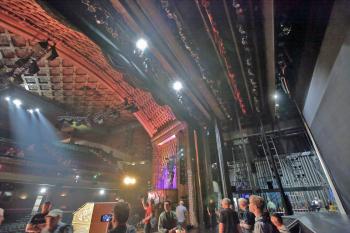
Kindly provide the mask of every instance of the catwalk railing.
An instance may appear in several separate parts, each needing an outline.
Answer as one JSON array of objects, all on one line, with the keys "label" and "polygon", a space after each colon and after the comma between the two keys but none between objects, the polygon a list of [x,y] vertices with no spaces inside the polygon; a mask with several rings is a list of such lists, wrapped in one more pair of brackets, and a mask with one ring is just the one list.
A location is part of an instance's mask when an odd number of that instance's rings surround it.
[{"label": "catwalk railing", "polygon": [[[328,184],[325,178],[317,157],[311,152],[305,152],[301,153],[295,153],[287,155],[274,155],[277,171],[282,180],[282,184],[285,189],[294,209],[300,211],[305,211],[309,209],[309,206],[312,200],[316,197],[322,200],[324,204],[328,203],[331,199],[330,197]],[[270,200],[275,203],[279,203],[278,188],[270,162],[265,158],[258,158],[253,161],[252,167],[254,167],[257,190],[268,200]],[[252,188],[247,179],[247,166],[245,162],[237,161],[229,164],[229,170],[231,185],[237,193],[248,193],[252,191]]]}]

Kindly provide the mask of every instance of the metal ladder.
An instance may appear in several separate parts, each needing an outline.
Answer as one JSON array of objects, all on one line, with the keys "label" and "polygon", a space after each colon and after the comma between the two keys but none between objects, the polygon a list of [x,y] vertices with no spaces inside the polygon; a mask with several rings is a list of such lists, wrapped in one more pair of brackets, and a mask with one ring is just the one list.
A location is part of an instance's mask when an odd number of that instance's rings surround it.
[{"label": "metal ladder", "polygon": [[260,139],[259,137],[265,157],[271,172],[271,177],[274,177],[273,168],[271,164],[272,164],[271,158],[269,157],[267,152],[268,148],[265,147],[268,146],[272,155],[273,158],[276,165],[277,173],[279,176],[283,176],[283,173],[281,163],[277,149],[274,142],[273,136],[269,135],[266,135],[267,143],[268,145],[265,144],[261,136]]}]

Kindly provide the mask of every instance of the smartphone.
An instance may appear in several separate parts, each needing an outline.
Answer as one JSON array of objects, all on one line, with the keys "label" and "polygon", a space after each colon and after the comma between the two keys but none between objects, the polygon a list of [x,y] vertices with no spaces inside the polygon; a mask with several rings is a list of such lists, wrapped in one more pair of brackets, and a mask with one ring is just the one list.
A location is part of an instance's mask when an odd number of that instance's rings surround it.
[{"label": "smartphone", "polygon": [[112,219],[112,214],[105,214],[101,216],[101,222],[110,222]]}]

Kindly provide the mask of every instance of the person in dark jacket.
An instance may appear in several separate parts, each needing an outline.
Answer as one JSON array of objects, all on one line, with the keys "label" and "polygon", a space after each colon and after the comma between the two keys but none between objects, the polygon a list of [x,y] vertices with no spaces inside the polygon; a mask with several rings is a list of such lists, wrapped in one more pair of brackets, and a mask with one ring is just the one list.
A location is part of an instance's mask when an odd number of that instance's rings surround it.
[{"label": "person in dark jacket", "polygon": [[160,215],[158,223],[158,232],[163,233],[175,233],[177,228],[177,219],[176,214],[175,212],[171,210],[171,202],[169,201],[165,201],[164,204],[164,210]]},{"label": "person in dark jacket", "polygon": [[114,208],[112,221],[110,223],[109,228],[113,228],[108,231],[108,233],[136,233],[136,229],[132,226],[126,224],[129,217],[130,212],[130,208],[128,203],[123,201],[118,201],[120,202],[117,202]]}]

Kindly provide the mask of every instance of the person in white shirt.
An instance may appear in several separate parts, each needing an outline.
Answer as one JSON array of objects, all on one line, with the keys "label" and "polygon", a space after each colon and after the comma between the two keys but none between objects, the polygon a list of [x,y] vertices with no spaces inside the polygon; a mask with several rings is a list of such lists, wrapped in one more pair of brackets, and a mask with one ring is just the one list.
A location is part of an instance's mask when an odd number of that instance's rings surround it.
[{"label": "person in white shirt", "polygon": [[176,214],[178,221],[178,225],[182,227],[183,228],[185,228],[186,224],[187,214],[187,209],[184,205],[184,201],[181,200],[179,203],[179,204],[176,208]]}]

